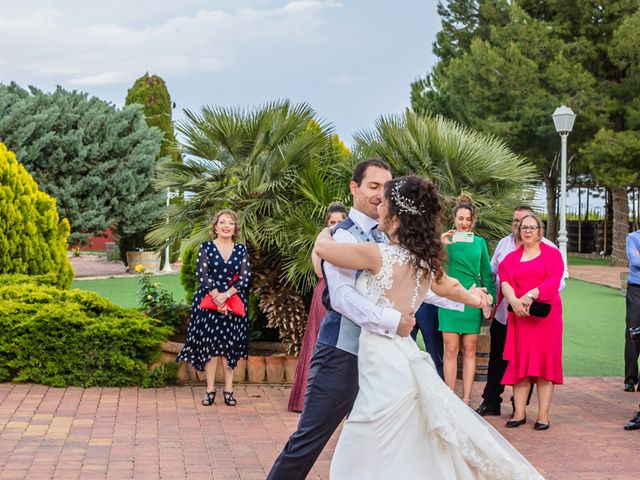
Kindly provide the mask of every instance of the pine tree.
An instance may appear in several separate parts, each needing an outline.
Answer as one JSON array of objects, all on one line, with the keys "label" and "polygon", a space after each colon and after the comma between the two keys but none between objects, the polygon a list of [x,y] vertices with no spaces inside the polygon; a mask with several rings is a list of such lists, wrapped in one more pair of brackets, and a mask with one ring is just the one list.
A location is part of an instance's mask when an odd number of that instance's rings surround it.
[{"label": "pine tree", "polygon": [[147,228],[159,214],[163,197],[148,189],[153,177],[162,138],[160,130],[150,128],[145,124],[141,106],[136,105],[117,110],[112,104],[80,92],[63,90],[60,86],[53,93],[45,93],[33,87],[26,90],[13,83],[7,86],[0,84],[0,141],[4,142],[39,184],[42,190],[55,198],[59,216],[68,219],[71,226],[70,242],[74,245],[114,225],[125,235]]},{"label": "pine tree", "polygon": [[[552,238],[555,231],[555,194],[559,176],[558,167],[559,140],[548,116],[562,103],[571,107],[578,116],[570,140],[570,175],[593,184],[604,186],[611,190],[614,206],[613,263],[624,262],[624,238],[627,232],[627,187],[638,184],[640,164],[638,157],[640,105],[637,93],[640,82],[639,62],[640,38],[639,2],[635,0],[616,0],[554,1],[522,0],[508,4],[508,22],[504,23],[501,16],[480,15],[480,6],[505,5],[500,1],[451,0],[444,8],[443,29],[433,50],[443,57],[430,75],[412,85],[412,107],[417,111],[443,114],[473,128],[499,135],[517,152],[526,156],[536,163],[547,187],[548,232]],[[482,28],[482,18],[490,20],[490,28]]]},{"label": "pine tree", "polygon": [[14,153],[8,150],[4,144],[0,143],[0,228],[0,274],[26,274],[30,275],[53,274],[56,278],[56,285],[62,288],[68,288],[73,278],[73,271],[67,255],[67,239],[69,235],[69,222],[65,219],[59,220],[55,200],[40,190],[32,177],[16,159]]}]

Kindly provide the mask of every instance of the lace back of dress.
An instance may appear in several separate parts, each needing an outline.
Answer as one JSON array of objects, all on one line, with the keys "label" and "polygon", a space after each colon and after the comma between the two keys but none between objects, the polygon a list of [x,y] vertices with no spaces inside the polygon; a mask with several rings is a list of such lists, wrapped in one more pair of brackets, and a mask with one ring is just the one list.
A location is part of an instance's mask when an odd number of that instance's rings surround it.
[{"label": "lace back of dress", "polygon": [[418,309],[430,285],[431,275],[427,276],[421,275],[421,270],[417,275],[412,263],[410,252],[397,245],[386,245],[380,244],[382,259],[382,267],[379,273],[372,278],[378,288],[374,288],[379,295],[381,303],[392,306],[398,310],[402,310],[410,308],[414,311]]}]

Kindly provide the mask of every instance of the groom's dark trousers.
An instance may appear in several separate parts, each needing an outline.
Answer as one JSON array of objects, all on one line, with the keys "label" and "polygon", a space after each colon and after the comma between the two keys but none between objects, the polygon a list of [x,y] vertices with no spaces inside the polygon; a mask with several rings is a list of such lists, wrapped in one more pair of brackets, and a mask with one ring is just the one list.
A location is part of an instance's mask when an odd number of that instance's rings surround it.
[{"label": "groom's dark trousers", "polygon": [[358,392],[358,373],[357,356],[353,354],[329,345],[317,343],[310,364],[309,379],[303,408],[297,430],[290,438],[272,467],[267,480],[301,480],[305,479],[328,441],[347,414],[351,411]]},{"label": "groom's dark trousers", "polygon": [[443,355],[444,351],[442,334],[439,330],[438,315],[438,307],[432,304],[422,303],[415,314],[416,324],[411,334],[412,338],[416,341],[418,330],[422,334],[423,340],[427,351],[430,355],[434,363],[439,376],[444,380],[443,367]]}]

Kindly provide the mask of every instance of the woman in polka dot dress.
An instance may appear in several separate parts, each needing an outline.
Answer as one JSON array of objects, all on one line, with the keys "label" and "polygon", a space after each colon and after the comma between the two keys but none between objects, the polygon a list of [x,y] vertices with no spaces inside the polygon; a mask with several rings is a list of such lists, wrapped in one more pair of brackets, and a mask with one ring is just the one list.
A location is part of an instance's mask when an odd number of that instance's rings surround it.
[{"label": "woman in polka dot dress", "polygon": [[[248,252],[246,246],[235,241],[239,232],[237,216],[232,210],[223,209],[214,216],[211,233],[214,240],[201,243],[197,259],[196,274],[199,286],[194,295],[192,305],[192,313],[185,345],[176,360],[190,362],[197,370],[206,372],[207,388],[202,404],[208,406],[214,403],[216,394],[214,382],[218,356],[223,359],[225,383],[223,393],[225,404],[233,406],[237,403],[233,395],[233,371],[239,359],[247,357],[248,335],[248,317],[237,315],[227,309],[224,303],[231,295],[238,294],[245,306],[245,312],[248,312],[247,292],[251,276]],[[212,296],[220,310],[202,309],[198,306],[208,292]]]}]

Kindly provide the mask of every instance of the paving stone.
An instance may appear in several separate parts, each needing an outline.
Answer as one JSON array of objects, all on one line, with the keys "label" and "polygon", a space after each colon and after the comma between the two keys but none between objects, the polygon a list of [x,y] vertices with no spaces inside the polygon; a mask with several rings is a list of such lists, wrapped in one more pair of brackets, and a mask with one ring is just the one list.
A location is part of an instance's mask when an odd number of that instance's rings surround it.
[{"label": "paving stone", "polygon": [[[238,408],[231,408],[219,403],[209,407],[200,406],[203,386],[182,386],[160,389],[112,388],[64,389],[22,384],[0,384],[0,452],[0,478],[110,479],[189,478],[240,479],[244,480],[263,479],[298,421],[300,415],[286,411],[289,387],[264,385],[242,385],[237,387]],[[543,432],[534,431],[536,397],[528,409],[529,424],[516,429],[505,429],[505,423],[510,418],[507,404],[503,416],[486,418],[549,479],[632,479],[640,469],[640,459],[636,448],[639,432],[625,432],[622,427],[640,403],[640,395],[622,392],[620,378],[569,378],[564,386],[557,387],[551,414],[551,429]],[[331,459],[338,436],[336,432],[310,474],[309,479],[328,480]],[[471,403],[478,404],[482,385],[476,383]]]}]

